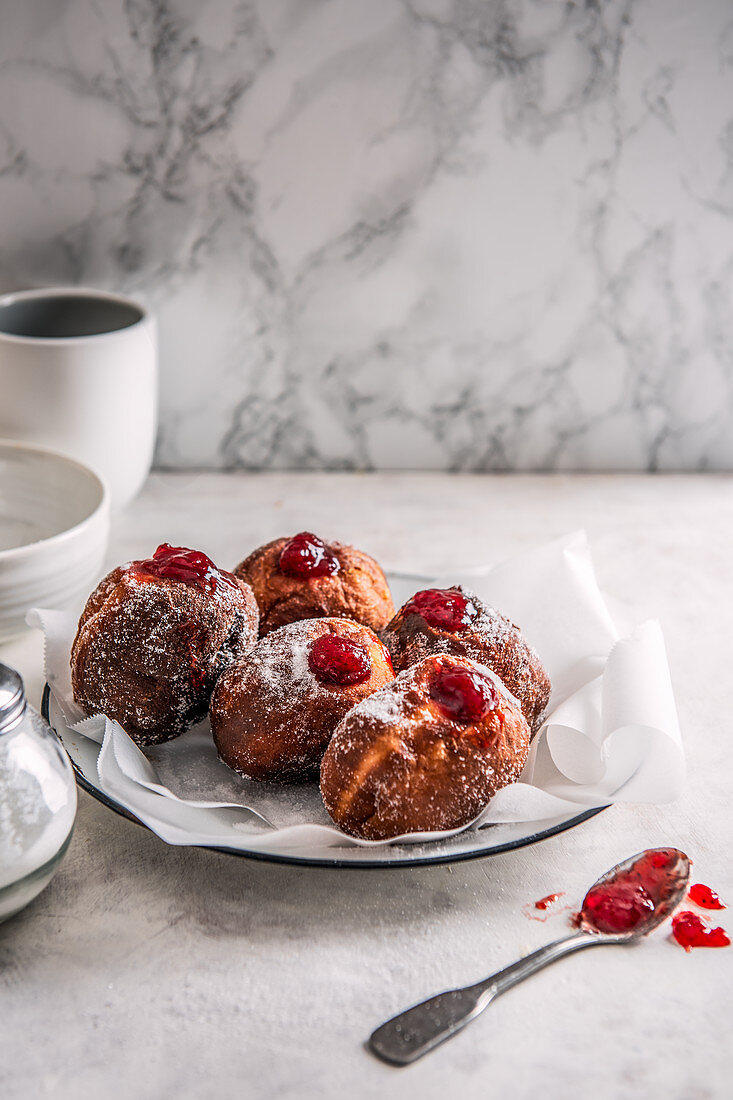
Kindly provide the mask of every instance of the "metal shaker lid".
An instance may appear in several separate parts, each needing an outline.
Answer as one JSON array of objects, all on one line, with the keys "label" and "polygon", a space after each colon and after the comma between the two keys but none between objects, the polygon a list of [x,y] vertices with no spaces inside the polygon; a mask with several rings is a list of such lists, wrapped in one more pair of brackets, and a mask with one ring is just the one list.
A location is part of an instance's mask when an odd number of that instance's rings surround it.
[{"label": "metal shaker lid", "polygon": [[26,703],[23,681],[19,674],[12,668],[0,662],[0,735],[14,728],[18,725],[25,711]]}]

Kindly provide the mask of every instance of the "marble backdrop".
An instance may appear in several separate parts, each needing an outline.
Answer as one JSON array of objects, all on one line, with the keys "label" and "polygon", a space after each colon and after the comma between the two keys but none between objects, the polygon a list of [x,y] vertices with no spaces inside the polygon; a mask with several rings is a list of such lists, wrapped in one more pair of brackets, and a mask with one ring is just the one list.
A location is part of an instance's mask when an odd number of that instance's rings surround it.
[{"label": "marble backdrop", "polygon": [[123,290],[146,300],[159,315],[162,349],[159,463],[168,466],[497,469],[732,469],[733,459],[733,4],[726,0],[154,0],[0,0],[0,288],[78,282]]}]

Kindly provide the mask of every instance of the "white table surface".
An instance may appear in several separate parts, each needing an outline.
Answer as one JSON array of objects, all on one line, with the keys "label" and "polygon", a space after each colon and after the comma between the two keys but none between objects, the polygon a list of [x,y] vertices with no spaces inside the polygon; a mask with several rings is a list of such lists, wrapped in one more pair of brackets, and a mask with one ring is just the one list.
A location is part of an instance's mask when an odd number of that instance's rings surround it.
[{"label": "white table surface", "polygon": [[[376,1061],[362,1046],[371,1028],[396,1011],[444,987],[475,980],[568,930],[568,910],[552,913],[544,923],[527,917],[534,900],[557,890],[572,908],[599,872],[645,846],[674,844],[695,859],[695,875],[733,904],[731,769],[733,670],[733,477],[358,475],[154,474],[140,498],[114,524],[108,564],[149,553],[160,541],[197,546],[228,567],[261,541],[306,528],[365,547],[387,567],[442,572],[501,559],[582,526],[588,530],[601,587],[638,619],[657,615],[665,632],[689,765],[688,791],[674,806],[618,806],[541,845],[473,862],[408,871],[303,869],[245,860],[201,850],[173,849],[81,793],[74,841],[55,881],[27,910],[0,928],[0,1093],[4,1098],[373,1097],[647,1098],[698,1100],[731,1095],[733,1064],[727,1037],[733,1013],[733,949],[683,952],[662,928],[638,948],[608,947],[560,962],[498,1000],[463,1033],[412,1067],[395,1069]],[[36,703],[42,686],[40,637],[33,634],[0,647],[0,659],[18,666]],[[718,915],[732,932],[730,911]]]}]

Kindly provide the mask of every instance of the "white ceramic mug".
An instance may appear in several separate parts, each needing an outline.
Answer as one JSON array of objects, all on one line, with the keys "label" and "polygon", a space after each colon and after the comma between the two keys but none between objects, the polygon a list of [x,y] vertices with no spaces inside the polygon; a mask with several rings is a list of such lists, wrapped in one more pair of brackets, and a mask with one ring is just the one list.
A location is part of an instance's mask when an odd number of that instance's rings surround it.
[{"label": "white ceramic mug", "polygon": [[56,449],[92,467],[107,481],[113,509],[118,510],[137,494],[151,467],[157,425],[157,345],[154,319],[140,304],[118,295],[88,288],[59,287],[17,292],[0,297],[0,436]]}]

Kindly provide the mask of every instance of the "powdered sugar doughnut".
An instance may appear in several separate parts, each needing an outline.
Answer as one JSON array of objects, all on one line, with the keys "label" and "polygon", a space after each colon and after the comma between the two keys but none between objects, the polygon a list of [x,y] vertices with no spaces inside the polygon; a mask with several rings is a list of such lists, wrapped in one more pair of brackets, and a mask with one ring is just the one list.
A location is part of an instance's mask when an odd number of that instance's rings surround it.
[{"label": "powdered sugar doughnut", "polygon": [[263,635],[288,623],[304,619],[331,616],[348,618],[379,631],[394,614],[394,605],[384,573],[374,559],[354,547],[337,542],[326,543],[309,532],[302,532],[294,537],[277,539],[257,549],[235,568],[235,574],[251,585],[260,609],[260,631]]},{"label": "powdered sugar doughnut", "polygon": [[71,653],[71,668],[74,697],[88,714],[102,713],[117,720],[138,745],[159,743],[181,734],[190,724],[206,714],[211,692],[220,673],[255,643],[258,632],[258,610],[251,588],[231,574],[217,568],[204,553],[162,544],[151,559],[130,562],[109,573],[90,596],[81,617]]},{"label": "powdered sugar doughnut", "polygon": [[527,758],[531,731],[516,700],[475,661],[443,654],[433,655],[398,675],[394,681],[353,708],[337,726],[321,765],[321,794],[331,818],[348,834],[370,840],[382,840],[413,832],[448,830],[466,825],[484,808],[497,790],[517,780]]},{"label": "powdered sugar doughnut", "polygon": [[390,651],[396,673],[408,668],[432,653],[443,652],[472,658],[495,672],[518,700],[533,733],[538,729],[550,696],[551,683],[538,655],[517,626],[470,591],[459,585],[448,589],[428,589],[417,593],[402,607],[380,635]]},{"label": "powdered sugar doughnut", "polygon": [[387,650],[369,628],[345,619],[331,617],[296,621],[268,634],[240,661],[222,676],[211,699],[210,715],[213,735],[221,760],[239,773],[253,779],[298,779],[315,772],[336,725],[350,708],[395,677]]}]

